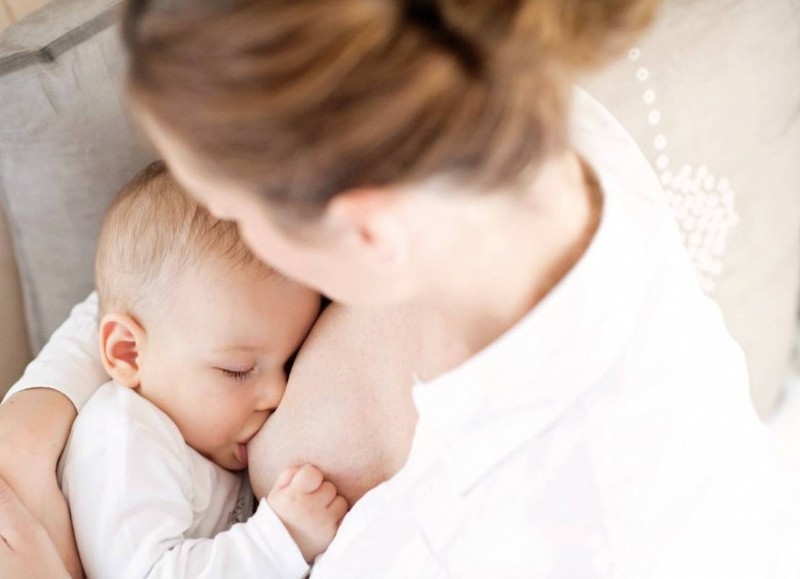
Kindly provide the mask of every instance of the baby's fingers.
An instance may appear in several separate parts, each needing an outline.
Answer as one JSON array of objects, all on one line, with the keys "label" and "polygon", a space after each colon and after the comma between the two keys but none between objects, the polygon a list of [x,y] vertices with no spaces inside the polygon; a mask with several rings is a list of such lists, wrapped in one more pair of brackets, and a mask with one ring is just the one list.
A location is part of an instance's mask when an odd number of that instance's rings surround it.
[{"label": "baby's fingers", "polygon": [[336,496],[327,509],[329,513],[337,522],[341,522],[344,517],[349,509],[349,506],[347,501],[344,497],[340,496]]},{"label": "baby's fingers", "polygon": [[313,493],[318,502],[317,504],[327,508],[337,496],[337,491],[335,486],[329,481],[324,481],[320,486],[318,490]]},{"label": "baby's fingers", "polygon": [[311,493],[319,489],[324,477],[321,471],[312,465],[306,464],[301,467],[294,475],[289,486],[293,489],[305,493]]},{"label": "baby's fingers", "polygon": [[273,488],[280,489],[284,488],[289,485],[292,481],[295,475],[300,469],[302,467],[296,466],[292,466],[284,469],[280,474],[276,480]]}]

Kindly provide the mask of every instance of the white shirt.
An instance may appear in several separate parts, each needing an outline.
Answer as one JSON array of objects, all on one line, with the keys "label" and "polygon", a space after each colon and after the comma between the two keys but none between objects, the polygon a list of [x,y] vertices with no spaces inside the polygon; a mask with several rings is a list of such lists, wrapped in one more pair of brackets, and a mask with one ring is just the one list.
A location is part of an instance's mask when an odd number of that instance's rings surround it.
[{"label": "white shirt", "polygon": [[187,445],[173,421],[154,405],[131,390],[114,382],[108,382],[97,391],[83,408],[75,422],[59,466],[59,482],[69,504],[77,543],[86,575],[92,579],[252,577],[273,578],[303,578],[309,568],[285,527],[263,499],[253,517],[253,496],[246,479],[215,464]]},{"label": "white shirt", "polygon": [[[311,576],[318,579],[364,577],[550,578],[779,579],[800,577],[800,470],[793,458],[783,456],[757,418],[749,400],[747,372],[742,352],[729,336],[717,306],[702,293],[652,171],[630,137],[606,111],[588,96],[578,91],[574,108],[573,143],[597,172],[605,196],[600,226],[586,254],[538,306],[496,342],[457,368],[412,390],[419,420],[407,464],[395,477],[367,493],[348,513],[327,552],[316,559]],[[71,387],[68,375],[47,382],[79,401],[81,386]],[[51,359],[68,356],[67,349],[53,344]],[[26,376],[14,390],[44,382]],[[32,376],[53,376],[33,365]]]}]

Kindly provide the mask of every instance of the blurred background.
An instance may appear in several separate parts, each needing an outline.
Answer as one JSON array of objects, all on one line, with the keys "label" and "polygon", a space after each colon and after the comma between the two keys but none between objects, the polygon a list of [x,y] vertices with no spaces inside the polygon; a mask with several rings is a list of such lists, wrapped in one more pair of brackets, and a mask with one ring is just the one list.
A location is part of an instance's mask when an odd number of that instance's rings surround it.
[{"label": "blurred background", "polygon": [[[0,327],[0,393],[4,393],[21,373],[30,356],[25,327],[23,322],[21,302],[22,297],[19,285],[18,275],[6,218],[4,211],[0,211],[0,319],[2,323]],[[0,0],[0,34],[11,24],[44,5],[48,0]],[[5,113],[0,108],[0,116]]]}]

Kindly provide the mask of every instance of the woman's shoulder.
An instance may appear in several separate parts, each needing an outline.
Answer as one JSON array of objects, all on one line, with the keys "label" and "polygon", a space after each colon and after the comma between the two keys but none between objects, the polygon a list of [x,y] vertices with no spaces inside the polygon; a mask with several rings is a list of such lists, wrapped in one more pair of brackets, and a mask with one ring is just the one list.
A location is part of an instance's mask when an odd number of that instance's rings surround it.
[{"label": "woman's shoulder", "polygon": [[676,276],[696,287],[696,277],[660,183],[650,164],[633,138],[603,105],[580,89],[576,89],[573,102],[572,143],[578,153],[593,169],[603,194],[603,214],[599,237],[605,240],[604,247],[612,249],[606,257],[615,260],[621,251],[626,251],[639,261],[639,276],[647,274],[663,279],[666,269],[674,269],[672,277]]},{"label": "woman's shoulder", "polygon": [[580,88],[576,88],[573,95],[570,133],[572,144],[595,170],[602,181],[613,181],[617,189],[623,190],[628,197],[649,201],[660,201],[663,197],[663,191],[658,179],[650,164],[634,139],[618,120],[598,101]]}]

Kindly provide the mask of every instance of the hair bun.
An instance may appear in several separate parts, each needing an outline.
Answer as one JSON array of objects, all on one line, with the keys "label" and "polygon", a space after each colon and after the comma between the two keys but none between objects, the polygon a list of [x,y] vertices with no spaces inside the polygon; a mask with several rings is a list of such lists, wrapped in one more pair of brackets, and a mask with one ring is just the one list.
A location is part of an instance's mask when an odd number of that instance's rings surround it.
[{"label": "hair bun", "polygon": [[606,62],[624,50],[653,20],[659,0],[412,0],[408,4],[415,7],[426,6],[428,11],[437,11],[446,27],[463,40],[463,45],[470,46],[477,58],[491,61],[488,65],[510,67],[518,71],[537,63],[552,61],[579,70],[593,68]]},{"label": "hair bun", "polygon": [[624,51],[644,29],[650,25],[660,4],[659,0],[531,0],[524,3],[521,24],[539,39],[543,50],[551,53],[565,64],[571,65],[579,70],[590,69],[604,64]]}]

